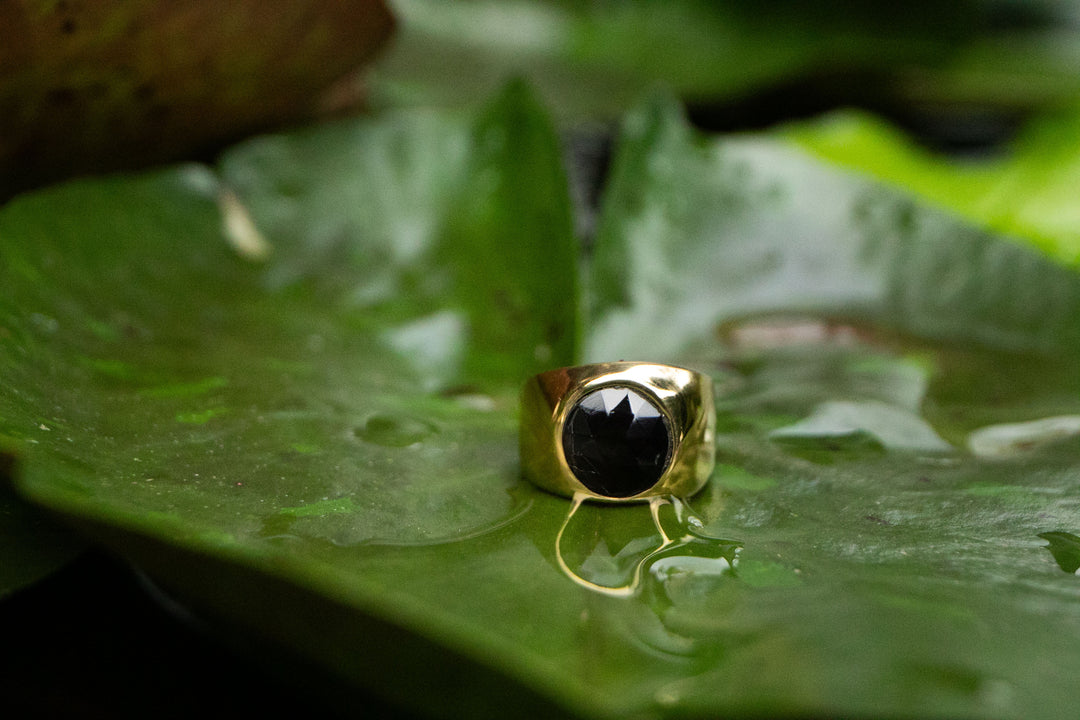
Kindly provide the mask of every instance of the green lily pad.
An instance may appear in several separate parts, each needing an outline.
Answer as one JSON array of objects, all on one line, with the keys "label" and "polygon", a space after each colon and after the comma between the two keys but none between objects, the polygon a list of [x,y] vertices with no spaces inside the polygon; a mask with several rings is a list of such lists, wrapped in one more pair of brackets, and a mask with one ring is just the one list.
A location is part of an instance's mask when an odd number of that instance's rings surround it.
[{"label": "green lily pad", "polygon": [[[40,362],[60,344],[71,356],[46,383],[25,364],[8,374],[20,395],[4,409],[9,433],[35,445],[60,437],[62,453],[50,442],[52,460],[81,465],[89,455],[105,463],[120,501],[111,511],[151,525],[208,533],[227,544],[243,532],[272,538],[311,524],[325,540],[348,544],[384,538],[417,543],[469,533],[514,513],[502,473],[498,432],[511,430],[505,395],[486,395],[516,380],[516,368],[571,358],[576,335],[575,274],[560,271],[545,282],[511,284],[511,267],[574,267],[569,215],[551,133],[525,98],[512,93],[473,127],[463,121],[417,117],[365,127],[337,127],[284,143],[273,138],[233,153],[222,165],[227,187],[205,169],[190,166],[142,180],[70,186],[54,197],[31,197],[9,206],[3,235],[36,238],[54,258],[53,276],[66,290],[61,298],[38,295],[42,249],[15,244],[7,255],[14,271],[7,287],[28,287],[7,297],[13,348],[29,363]],[[263,264],[248,260],[225,242],[217,198],[229,186],[249,198],[256,218],[264,206],[280,213],[304,201],[286,188],[297,180],[295,160],[319,142],[337,152],[308,158],[307,170],[321,185],[299,177],[316,219],[303,234],[287,219],[273,218],[265,239],[276,259]],[[534,243],[520,241],[530,231],[471,210],[488,206],[533,216]],[[538,181],[545,160],[552,191],[525,195],[513,168]],[[274,156],[285,173],[254,183],[243,171],[262,167]],[[69,237],[108,237],[109,249],[68,247]],[[390,186],[386,152],[415,152],[393,164],[402,184]],[[381,219],[363,201],[378,206],[391,196],[399,211]],[[382,499],[372,511],[353,483],[368,474],[366,495]],[[474,366],[489,368],[486,385],[470,386]],[[469,233],[478,246],[468,253],[451,233]],[[437,468],[439,492],[419,491],[412,483],[427,484]],[[61,483],[72,500],[95,501],[73,485]],[[43,207],[67,208],[43,224]],[[103,287],[110,289],[106,302],[86,303]],[[172,242],[177,227],[193,238],[186,244]],[[346,169],[351,182],[335,182],[333,168]],[[491,283],[478,283],[473,274],[491,271]],[[489,258],[482,248],[501,247],[499,258]],[[456,458],[428,447],[458,448]],[[63,227],[63,217],[92,216]],[[203,494],[225,493],[207,507]],[[492,129],[505,133],[498,145],[491,142]],[[241,523],[226,532],[228,516]]]},{"label": "green lily pad", "polygon": [[1076,209],[1075,190],[1080,179],[1080,115],[1074,102],[1067,107],[1032,123],[1000,157],[951,160],[922,149],[896,129],[875,118],[855,112],[839,113],[825,120],[791,128],[792,137],[821,157],[903,188],[933,204],[947,209],[982,227],[1023,239],[1068,265],[1080,264],[1080,215]]},{"label": "green lily pad", "polygon": [[[553,130],[524,88],[514,86],[478,117],[411,112],[253,141],[227,155],[218,175],[195,165],[144,176],[77,183],[19,199],[0,211],[5,250],[0,303],[0,430],[22,447],[18,490],[126,555],[223,631],[256,635],[337,680],[426,714],[552,716],[816,716],[1059,717],[1073,708],[1071,681],[1080,667],[1075,577],[1060,571],[1038,534],[1080,526],[1074,446],[1049,444],[1019,463],[983,460],[965,452],[967,435],[983,426],[1080,413],[1080,388],[1071,353],[1080,333],[1080,277],[1031,250],[966,225],[907,196],[824,165],[780,137],[703,142],[666,101],[650,103],[627,119],[580,301],[566,190]],[[700,496],[646,506],[577,508],[520,480],[516,455],[516,387],[530,373],[582,357],[674,360],[713,373],[718,385],[720,466]],[[768,436],[828,402],[883,403],[932,429],[951,449],[854,447],[807,456]],[[790,323],[773,334],[751,333],[761,314]],[[588,309],[582,350],[577,325],[581,306]]]},{"label": "green lily pad", "polygon": [[702,146],[689,127],[658,101],[652,110],[633,113],[626,123],[618,168],[613,171],[592,272],[593,323],[584,351],[588,358],[629,357],[645,346],[657,357],[685,356],[723,331],[724,322],[751,315],[814,313],[829,320],[863,321],[917,336],[1019,351],[1045,352],[1071,351],[1080,341],[1080,294],[1074,273],[1021,245],[993,240],[984,232],[888,187],[827,169],[794,145],[758,135]]},{"label": "green lily pad", "polygon": [[[743,543],[735,575],[750,567],[750,584],[714,582],[665,610],[664,619],[701,644],[716,643],[707,670],[660,687],[661,697],[686,714],[985,716],[1058,715],[1069,705],[1062,688],[1080,665],[1080,654],[1052,636],[1056,627],[1080,625],[1073,598],[1076,588],[1038,549],[1040,532],[1076,525],[1078,514],[1075,443],[1036,447],[1019,462],[987,462],[966,452],[966,438],[985,425],[1071,415],[1080,403],[1073,339],[1080,319],[1076,275],[1033,250],[975,228],[904,194],[822,165],[791,145],[765,136],[706,142],[687,129],[676,108],[659,101],[626,121],[587,285],[593,293],[587,357],[643,357],[690,363],[712,372],[718,381],[721,467],[704,497],[694,500],[710,530]],[[828,442],[840,424],[862,443]],[[777,435],[817,436],[814,451]],[[1025,291],[1029,282],[1040,286],[1038,300]]]}]

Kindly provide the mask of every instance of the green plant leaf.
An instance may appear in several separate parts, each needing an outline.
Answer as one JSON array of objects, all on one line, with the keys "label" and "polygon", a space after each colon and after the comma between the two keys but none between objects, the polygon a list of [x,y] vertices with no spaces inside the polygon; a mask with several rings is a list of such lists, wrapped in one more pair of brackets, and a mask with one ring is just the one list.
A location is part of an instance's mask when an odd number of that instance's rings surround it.
[{"label": "green plant leaf", "polygon": [[1074,200],[1080,173],[1080,116],[1074,104],[1033,121],[1002,156],[959,160],[939,156],[922,148],[885,122],[861,113],[847,112],[791,128],[791,136],[801,145],[830,162],[862,172],[906,190],[932,204],[951,211],[978,226],[1018,238],[1043,250],[1046,254],[1072,267],[1080,263],[1080,218]]},{"label": "green plant leaf", "polygon": [[809,312],[850,320],[868,319],[901,332],[962,343],[976,342],[1004,349],[1050,352],[1074,349],[1080,339],[1080,294],[1074,273],[1019,245],[991,240],[987,234],[889,187],[823,168],[819,162],[791,144],[755,135],[702,146],[672,106],[658,100],[648,109],[635,112],[626,123],[618,166],[613,172],[592,273],[593,325],[585,350],[587,358],[628,357],[644,345],[657,358],[692,353],[692,345],[714,337],[725,321],[756,314]]},{"label": "green plant leaf", "polygon": [[[1047,539],[1058,563],[1074,554],[1062,531],[1080,525],[1075,465],[1079,448],[1070,418],[1080,405],[1075,359],[1080,277],[1030,248],[971,226],[907,194],[828,167],[783,139],[758,136],[707,142],[690,131],[674,106],[659,100],[627,119],[607,198],[590,276],[591,314],[585,352],[593,360],[612,356],[683,362],[712,372],[718,381],[720,467],[706,496],[695,500],[711,531],[743,543],[733,582],[687,578],[692,593],[666,579],[664,624],[703,647],[712,642],[713,658],[679,682],[656,686],[661,696],[688,716],[757,715],[1058,716],[1069,711],[1065,686],[1080,667],[1080,653],[1053,636],[1058,628],[1080,626],[1075,580],[1054,567],[1038,538]],[[1014,421],[1027,442],[994,457],[969,453],[967,440]]]},{"label": "green plant leaf", "polygon": [[[0,303],[1,431],[21,444],[18,491],[119,550],[226,634],[253,636],[337,680],[425,714],[553,716],[815,716],[1060,717],[1073,707],[1076,578],[1060,571],[1038,534],[1077,530],[1076,438],[1037,444],[1020,457],[980,458],[965,450],[973,430],[1080,412],[1073,351],[1080,329],[1080,277],[1029,249],[968,226],[901,193],[825,166],[784,139],[757,137],[704,143],[666,101],[651,102],[626,120],[585,285],[588,322],[577,350],[577,265],[554,133],[525,90],[515,85],[478,117],[405,113],[246,143],[224,158],[219,179],[201,166],[74,184],[21,198],[0,211],[5,250]],[[655,507],[572,506],[521,481],[516,456],[516,385],[529,374],[576,357],[673,360],[711,372],[718,382],[720,466],[700,496]],[[769,433],[798,424],[828,402],[875,408],[852,432],[874,442],[776,442]],[[948,446],[893,448],[915,419]]]}]

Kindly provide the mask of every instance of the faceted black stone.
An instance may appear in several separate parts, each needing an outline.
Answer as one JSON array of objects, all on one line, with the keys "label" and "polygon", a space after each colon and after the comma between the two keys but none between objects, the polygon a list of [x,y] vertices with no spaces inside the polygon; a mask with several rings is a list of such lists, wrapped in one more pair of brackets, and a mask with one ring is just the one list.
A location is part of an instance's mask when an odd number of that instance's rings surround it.
[{"label": "faceted black stone", "polygon": [[672,449],[671,433],[666,418],[652,402],[633,390],[623,387],[605,387],[584,396],[570,412],[564,425],[562,441],[565,459],[572,472],[585,487],[599,495],[615,498],[631,497],[649,489],[660,479],[668,464]]}]

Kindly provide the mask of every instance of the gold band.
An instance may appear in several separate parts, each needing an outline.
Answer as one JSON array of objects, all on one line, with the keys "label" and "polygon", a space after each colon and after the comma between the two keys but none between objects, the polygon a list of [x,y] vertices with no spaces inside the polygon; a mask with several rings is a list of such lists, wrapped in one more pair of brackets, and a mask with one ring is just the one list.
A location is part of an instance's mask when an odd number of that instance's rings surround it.
[{"label": "gold band", "polygon": [[687,497],[702,489],[713,469],[715,452],[714,431],[716,422],[711,378],[698,372],[665,365],[631,362],[613,362],[552,370],[533,377],[524,386],[521,397],[520,450],[524,476],[542,489],[568,497],[581,496],[609,502],[633,502],[663,495]]}]

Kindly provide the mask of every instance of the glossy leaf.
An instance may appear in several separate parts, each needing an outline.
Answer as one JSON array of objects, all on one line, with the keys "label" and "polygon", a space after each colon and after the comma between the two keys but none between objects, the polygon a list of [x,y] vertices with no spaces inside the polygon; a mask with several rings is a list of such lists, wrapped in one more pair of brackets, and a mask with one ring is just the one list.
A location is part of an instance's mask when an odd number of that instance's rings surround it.
[{"label": "glossy leaf", "polygon": [[686,714],[985,716],[1055,716],[1068,712],[1068,680],[1080,667],[1080,655],[1053,634],[1080,625],[1075,580],[1055,569],[1038,538],[1050,539],[1055,559],[1069,552],[1047,531],[1080,523],[1075,466],[1079,446],[1066,434],[1006,459],[982,460],[965,451],[966,437],[989,424],[1069,415],[1080,405],[1073,336],[1080,325],[1079,277],[1028,248],[978,230],[904,194],[824,166],[784,141],[759,137],[704,142],[687,129],[676,109],[659,102],[627,120],[592,267],[593,312],[587,354],[682,361],[715,373],[719,386],[721,467],[698,507],[711,518],[707,529],[741,541],[743,549],[730,584],[687,578],[692,594],[665,580],[665,624],[715,653],[703,668],[657,691]]},{"label": "glossy leaf", "polygon": [[[507,493],[505,434],[510,433],[518,369],[571,360],[576,340],[576,262],[566,192],[552,131],[523,88],[517,86],[478,119],[413,115],[340,125],[292,139],[269,138],[236,150],[223,164],[228,188],[206,169],[191,165],[141,179],[78,184],[10,203],[1,219],[4,250],[2,430],[26,455],[27,475],[54,478],[49,488],[67,503],[172,535],[232,545],[248,534],[269,542],[311,525],[318,540],[348,544],[384,539],[409,543],[466,535],[514,516],[520,503]],[[271,260],[255,262],[230,246],[224,227],[229,214],[248,211],[227,198],[240,191],[266,227]],[[468,209],[484,201],[533,220],[512,225]],[[452,233],[469,233],[478,246],[465,253]],[[527,271],[531,282],[513,283]]]},{"label": "glossy leaf", "polygon": [[620,165],[613,173],[595,264],[594,328],[585,353],[591,358],[631,356],[647,331],[651,354],[662,357],[687,353],[693,344],[714,336],[724,321],[752,314],[807,312],[848,319],[868,318],[899,331],[957,342],[974,342],[1016,350],[1052,351],[1075,348],[1079,339],[1080,292],[1073,273],[1018,245],[990,241],[987,235],[905,195],[839,172],[827,171],[811,157],[789,144],[753,135],[702,148],[672,110],[658,101],[651,110],[637,112],[627,121]]},{"label": "glossy leaf", "polygon": [[[0,396],[2,431],[26,449],[18,489],[124,553],[220,629],[289,650],[346,686],[362,686],[406,708],[432,714],[552,716],[814,716],[1061,717],[1073,708],[1071,681],[1080,665],[1075,577],[1061,571],[1039,535],[1080,527],[1075,439],[1040,445],[1019,458],[981,459],[966,451],[969,434],[986,426],[1080,413],[1080,385],[1072,354],[1080,329],[1080,277],[1035,252],[967,225],[894,190],[825,166],[784,139],[762,136],[703,142],[666,101],[651,102],[626,120],[586,281],[584,351],[576,353],[576,263],[556,145],[542,112],[514,87],[478,118],[407,114],[251,142],[224,159],[220,180],[202,167],[71,185],[20,199],[0,212],[5,249],[0,360],[11,383]],[[718,380],[720,466],[700,496],[644,507],[581,506],[538,491],[517,477],[516,382],[540,368],[572,361],[574,355],[668,360],[702,368]],[[856,422],[851,443],[804,431],[798,443],[770,439],[832,403],[876,410]],[[947,446],[888,442],[911,428],[929,429]]]},{"label": "glossy leaf", "polygon": [[902,188],[981,227],[1020,238],[1069,266],[1080,263],[1080,217],[1075,204],[1076,187],[1080,181],[1080,116],[1074,105],[1033,122],[1001,156],[959,160],[938,156],[922,148],[885,123],[864,114],[845,113],[802,126],[792,127],[791,134],[799,143],[830,162],[862,172]]}]

